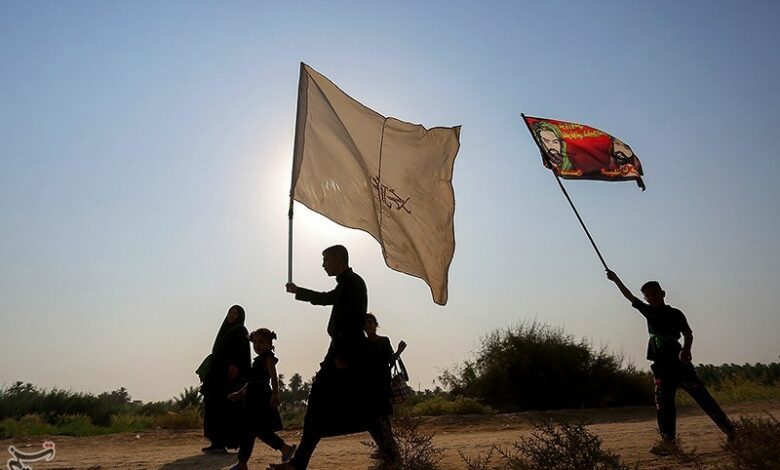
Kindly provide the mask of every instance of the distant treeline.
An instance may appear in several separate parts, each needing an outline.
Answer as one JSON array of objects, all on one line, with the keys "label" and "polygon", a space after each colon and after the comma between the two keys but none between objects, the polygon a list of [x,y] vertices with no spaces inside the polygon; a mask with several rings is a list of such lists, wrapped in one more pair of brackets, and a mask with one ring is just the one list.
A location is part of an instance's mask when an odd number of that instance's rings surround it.
[{"label": "distant treeline", "polygon": [[778,385],[780,382],[780,363],[775,363],[765,364],[758,363],[739,365],[735,364],[709,365],[697,365],[696,369],[699,376],[708,386],[716,387],[727,382],[741,382],[746,381],[755,382],[769,386]]},{"label": "distant treeline", "polygon": [[[577,340],[559,328],[533,322],[494,331],[483,337],[473,357],[454,369],[445,371],[439,378],[441,387],[415,392],[402,407],[410,415],[466,414],[573,408],[587,408],[653,404],[652,378],[649,372],[639,370],[605,348],[596,348],[587,340]],[[125,387],[96,395],[59,389],[45,390],[29,383],[17,382],[6,388],[0,388],[0,438],[23,434],[45,434],[54,433],[80,435],[143,429],[151,427],[174,428],[197,428],[202,424],[202,398],[197,387],[190,387],[170,400],[146,403],[134,402]],[[765,399],[780,399],[780,363],[762,364],[697,365],[698,374],[720,402],[737,402]],[[295,373],[287,380],[280,374],[280,396],[282,417],[287,425],[300,424],[312,382]],[[680,403],[688,403],[686,394],[677,394]],[[414,377],[414,365],[410,364],[410,372]]]}]

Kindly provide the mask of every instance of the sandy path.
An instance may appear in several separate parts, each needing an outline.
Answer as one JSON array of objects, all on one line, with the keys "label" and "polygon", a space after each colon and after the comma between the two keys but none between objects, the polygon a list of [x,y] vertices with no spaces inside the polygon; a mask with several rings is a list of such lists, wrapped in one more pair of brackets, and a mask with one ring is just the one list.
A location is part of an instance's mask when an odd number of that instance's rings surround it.
[{"label": "sandy path", "polygon": [[[582,417],[590,424],[588,428],[603,439],[605,447],[617,452],[630,465],[638,463],[640,469],[694,469],[695,465],[675,457],[654,457],[646,451],[656,439],[653,408],[625,408],[621,409],[531,413],[491,416],[446,417],[427,419],[423,427],[426,432],[433,432],[435,445],[443,450],[442,469],[465,469],[465,465],[458,452],[471,456],[486,453],[493,445],[508,446],[518,438],[530,434],[532,421],[543,417],[576,419]],[[51,462],[32,462],[28,464],[32,470],[106,470],[123,469],[206,470],[224,469],[235,463],[235,454],[218,456],[201,454],[199,449],[207,444],[199,431],[165,431],[159,430],[130,434],[121,434],[83,438],[56,436],[49,439],[56,443],[56,456]],[[695,450],[701,468],[713,468],[725,458],[720,446],[723,437],[716,427],[695,406],[680,410],[678,429],[685,451]],[[323,440],[314,456],[310,468],[314,470],[349,469],[370,469],[369,450],[360,442],[370,439],[366,433]],[[767,412],[780,417],[780,402],[763,402],[728,406],[724,408],[730,416],[757,415]],[[249,466],[253,469],[264,469],[267,462],[277,461],[278,454],[258,442]],[[1,440],[0,447],[4,452],[3,462],[12,456],[6,451],[11,444],[26,452],[41,450],[42,439],[30,440]],[[300,437],[296,429],[280,433],[288,441],[297,442]]]}]

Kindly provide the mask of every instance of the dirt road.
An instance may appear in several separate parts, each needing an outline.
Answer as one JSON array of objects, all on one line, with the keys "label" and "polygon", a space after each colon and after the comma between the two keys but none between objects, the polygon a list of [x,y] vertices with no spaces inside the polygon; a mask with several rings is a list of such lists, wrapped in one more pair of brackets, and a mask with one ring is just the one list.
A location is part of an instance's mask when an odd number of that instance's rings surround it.
[{"label": "dirt road", "polygon": [[[580,418],[589,424],[588,428],[603,439],[605,448],[615,451],[630,465],[638,464],[640,469],[694,469],[696,464],[674,457],[656,457],[646,452],[656,439],[653,408],[623,408],[619,409],[527,413],[489,416],[452,416],[426,419],[422,430],[434,434],[434,445],[443,450],[442,469],[466,469],[459,452],[469,456],[484,454],[494,445],[505,446],[530,433],[533,422],[546,417],[575,420]],[[235,463],[236,455],[202,455],[199,449],[207,444],[199,431],[158,431],[81,438],[62,436],[48,437],[56,446],[56,456],[50,461],[31,462],[27,464],[32,470],[112,470],[119,469],[210,470],[225,469]],[[722,434],[697,407],[680,409],[678,429],[684,451],[695,450],[700,468],[714,468],[726,458],[721,448]],[[372,466],[367,447],[360,442],[370,440],[366,433],[322,440],[309,467],[313,470],[368,469]],[[760,415],[767,412],[780,417],[780,404],[776,401],[726,406],[725,410],[733,419],[743,415]],[[12,457],[7,450],[10,445],[28,453],[42,450],[43,439],[25,440],[0,440],[5,458],[0,458],[1,463]],[[250,469],[264,469],[267,463],[277,461],[279,455],[258,441],[250,463]],[[281,433],[289,442],[297,442],[300,437],[298,429]]]}]

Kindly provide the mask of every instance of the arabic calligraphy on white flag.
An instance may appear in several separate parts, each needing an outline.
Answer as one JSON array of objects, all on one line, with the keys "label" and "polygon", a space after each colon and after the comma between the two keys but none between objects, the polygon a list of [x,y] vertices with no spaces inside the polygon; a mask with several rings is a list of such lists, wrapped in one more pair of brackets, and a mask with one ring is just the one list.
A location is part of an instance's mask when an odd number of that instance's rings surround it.
[{"label": "arabic calligraphy on white flag", "polygon": [[422,279],[429,285],[435,302],[441,305],[447,304],[448,271],[454,252],[454,195],[452,180],[454,160],[459,148],[460,126],[427,129],[423,126],[385,117],[363,105],[346,94],[324,76],[302,62],[299,89],[291,195],[296,201],[344,226],[363,230],[369,233],[380,243],[386,263],[390,268]]}]

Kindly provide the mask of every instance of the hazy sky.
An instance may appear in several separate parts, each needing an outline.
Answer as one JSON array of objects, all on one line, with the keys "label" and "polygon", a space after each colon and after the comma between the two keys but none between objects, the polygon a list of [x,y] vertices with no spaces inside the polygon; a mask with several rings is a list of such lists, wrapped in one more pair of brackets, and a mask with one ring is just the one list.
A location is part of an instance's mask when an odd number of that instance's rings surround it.
[{"label": "hazy sky", "polygon": [[775,1],[533,2],[146,2],[40,2],[0,1],[0,387],[19,381],[95,393],[125,387],[136,400],[167,400],[198,381],[193,371],[208,352],[227,308],[236,302],[247,308],[249,326],[276,329],[280,372],[312,376],[327,347],[326,326],[329,309],[294,301],[284,290],[287,273],[287,213],[299,62],[304,61],[376,112],[427,126],[463,126],[454,176],[456,245],[446,308],[435,305],[424,282],[386,268],[378,244],[364,232],[341,228],[297,204],[295,222],[295,282],[322,291],[335,285],[320,268],[322,247],[341,242],[350,249],[353,268],[368,282],[370,308],[379,318],[382,334],[409,342],[405,357],[415,386],[426,388],[441,371],[469,358],[486,332],[536,319],[605,346],[645,369],[646,324],[605,277],[602,268],[520,118],[520,112],[592,125],[629,143],[644,162],[646,193],[633,183],[565,182],[609,264],[635,292],[646,279],[660,279],[670,303],[684,310],[694,331],[694,361],[709,363],[778,361],[780,322],[775,297],[780,287],[780,212],[778,208],[780,163],[771,146],[780,125],[780,3]]}]

